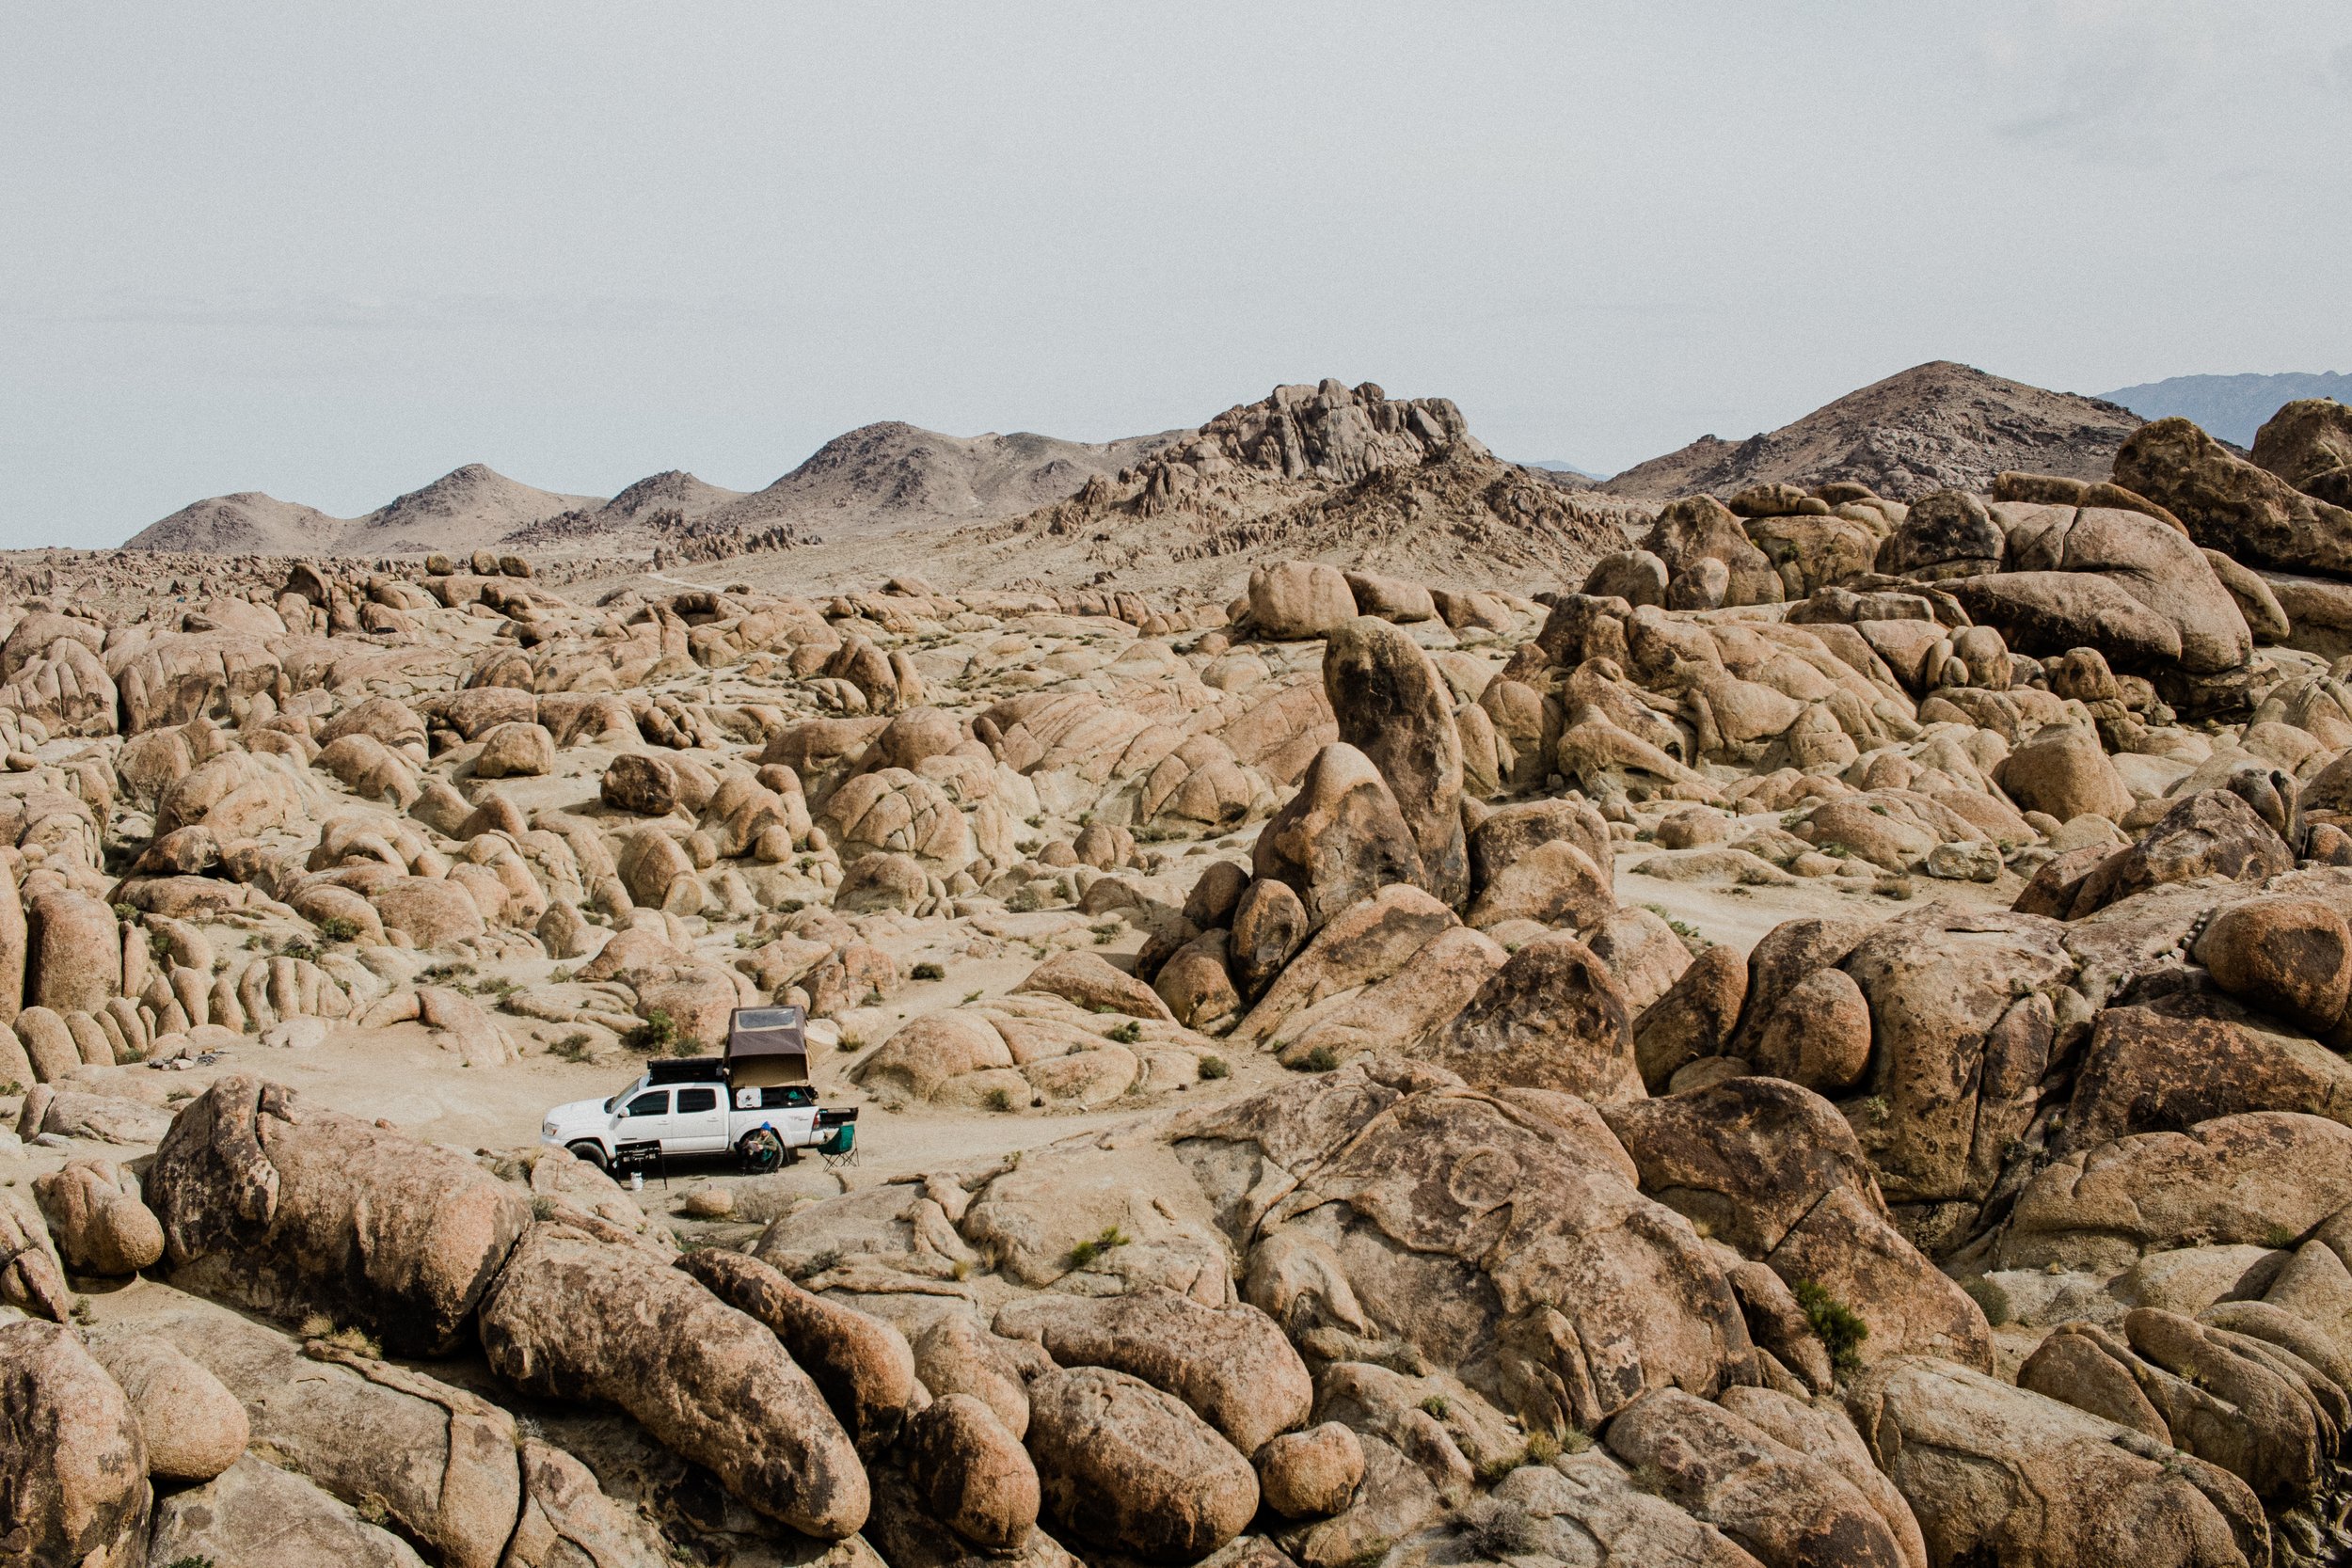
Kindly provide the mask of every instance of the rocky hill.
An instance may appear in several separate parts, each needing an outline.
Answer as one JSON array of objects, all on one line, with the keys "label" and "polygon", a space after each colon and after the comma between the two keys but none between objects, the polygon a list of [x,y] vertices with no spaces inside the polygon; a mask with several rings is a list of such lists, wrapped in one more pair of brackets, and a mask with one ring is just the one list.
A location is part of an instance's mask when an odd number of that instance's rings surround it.
[{"label": "rocky hill", "polygon": [[964,531],[940,542],[940,574],[955,580],[1029,586],[1101,578],[1136,586],[1195,586],[1215,595],[1252,560],[1281,556],[1346,562],[1362,569],[1438,579],[1549,587],[1626,542],[1625,525],[1647,520],[1648,510],[1558,483],[1561,476],[1498,460],[1469,431],[1460,411],[1447,398],[1391,399],[1375,383],[1351,388],[1327,380],[1278,388],[1263,400],[1232,408],[1115,475],[1096,477],[1074,495],[993,528]]},{"label": "rocky hill", "polygon": [[547,492],[514,481],[481,464],[469,464],[357,519],[340,519],[310,507],[249,491],[197,501],[138,532],[123,547],[149,551],[216,554],[401,554],[447,549],[467,551],[499,544],[516,531],[566,512],[607,505],[603,499]]},{"label": "rocky hill", "polygon": [[2288,372],[2274,374],[2185,375],[2121,388],[2102,395],[2105,400],[2124,406],[2147,420],[2181,416],[2192,420],[2210,435],[2241,448],[2249,448],[2259,428],[2287,403],[2302,399],[2329,398],[2342,401],[2352,397],[2352,374],[2327,372]]},{"label": "rocky hill", "polygon": [[294,555],[335,550],[339,539],[356,524],[299,503],[284,501],[260,492],[246,491],[199,500],[155,522],[126,542],[125,548],[151,551],[229,555],[241,554]]},{"label": "rocky hill", "polygon": [[357,522],[339,546],[343,553],[405,553],[440,549],[469,550],[495,544],[519,529],[568,510],[603,505],[603,499],[548,492],[512,480],[480,464],[469,464],[417,490],[405,494]]},{"label": "rocky hill", "polygon": [[1888,499],[1907,500],[1941,488],[1987,488],[2000,471],[2027,470],[2087,479],[2106,478],[2120,444],[2143,421],[2126,408],[2096,399],[2039,388],[1947,360],[1920,365],[1838,399],[1787,426],[1736,442],[1711,436],[1617,474],[1600,487],[1611,495],[1662,499],[1701,492],[1726,495],[1760,483],[1786,482],[1807,487],[1836,481],[1860,482]]},{"label": "rocky hill", "polygon": [[696,532],[753,531],[784,522],[813,530],[825,536],[862,535],[994,520],[1026,512],[1070,496],[1094,476],[1112,474],[1140,460],[1182,433],[1134,437],[1104,443],[1080,443],[1027,433],[956,437],[894,420],[863,426],[833,439],[790,472],[756,493],[732,499],[696,519]]}]

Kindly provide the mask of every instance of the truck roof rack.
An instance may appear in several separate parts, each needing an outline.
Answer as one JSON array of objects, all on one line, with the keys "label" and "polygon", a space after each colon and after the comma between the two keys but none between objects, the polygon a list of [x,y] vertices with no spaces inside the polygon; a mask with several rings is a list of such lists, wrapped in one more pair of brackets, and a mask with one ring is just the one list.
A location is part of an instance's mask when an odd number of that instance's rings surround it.
[{"label": "truck roof rack", "polygon": [[654,1085],[716,1082],[726,1078],[726,1062],[717,1055],[688,1058],[658,1058],[648,1063],[648,1083]]}]

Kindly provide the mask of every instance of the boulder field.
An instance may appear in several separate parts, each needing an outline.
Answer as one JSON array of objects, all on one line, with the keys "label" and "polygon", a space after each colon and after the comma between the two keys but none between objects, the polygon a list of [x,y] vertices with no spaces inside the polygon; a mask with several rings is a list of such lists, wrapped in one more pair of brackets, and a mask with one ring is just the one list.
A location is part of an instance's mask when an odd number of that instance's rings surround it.
[{"label": "boulder field", "polygon": [[[1307,559],[1257,562],[1229,603],[1117,591],[944,592],[912,577],[837,595],[636,578],[552,589],[523,560],[164,560],[9,562],[0,589],[0,1568],[351,1563],[492,1568],[1070,1564],[2250,1568],[2347,1560],[2352,1356],[2352,415],[2294,404],[2245,457],[2175,419],[2133,434],[2106,483],[2024,473],[1899,504],[1844,482],[1675,499],[1567,583],[1440,586]],[[718,1155],[640,1187],[534,1135],[538,1106],[612,1092],[657,1055],[709,1053],[746,1005],[806,1008],[819,1097],[861,1108],[860,1161],[744,1177]]]}]

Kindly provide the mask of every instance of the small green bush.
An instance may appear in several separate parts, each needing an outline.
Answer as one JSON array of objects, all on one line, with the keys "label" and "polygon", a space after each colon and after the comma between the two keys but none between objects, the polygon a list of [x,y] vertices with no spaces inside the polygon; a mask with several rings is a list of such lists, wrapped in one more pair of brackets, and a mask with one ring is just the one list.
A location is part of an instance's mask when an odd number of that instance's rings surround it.
[{"label": "small green bush", "polygon": [[1450,1415],[1450,1402],[1441,1394],[1432,1394],[1420,1401],[1419,1408],[1436,1419],[1442,1421]]},{"label": "small green bush", "polygon": [[1107,1252],[1130,1243],[1132,1238],[1114,1224],[1104,1228],[1097,1237],[1077,1243],[1070,1251],[1069,1259],[1073,1268],[1084,1268]]},{"label": "small green bush", "polygon": [[679,1038],[675,1022],[666,1010],[657,1008],[649,1012],[643,1022],[624,1036],[623,1043],[631,1050],[656,1055],[668,1053],[674,1050]]},{"label": "small green bush", "polygon": [[347,942],[360,936],[361,928],[358,922],[348,917],[340,915],[328,915],[316,923],[321,937],[330,942]]},{"label": "small green bush", "polygon": [[1198,1076],[1202,1081],[1212,1081],[1224,1079],[1230,1075],[1230,1066],[1221,1056],[1206,1055],[1200,1058],[1198,1065]]},{"label": "small green bush", "polygon": [[1331,1071],[1340,1065],[1339,1053],[1330,1046],[1327,1044],[1314,1047],[1304,1055],[1296,1065],[1296,1070],[1318,1073]]},{"label": "small green bush", "polygon": [[1142,1034],[1140,1023],[1132,1020],[1114,1027],[1106,1032],[1106,1038],[1120,1044],[1135,1044],[1140,1040]]},{"label": "small green bush", "polygon": [[989,1090],[984,1097],[984,1103],[989,1110],[1001,1113],[1009,1111],[1013,1108],[1011,1098],[1008,1090],[1002,1087],[996,1087]]},{"label": "small green bush", "polygon": [[551,1053],[564,1060],[576,1063],[589,1060],[593,1039],[586,1032],[575,1031],[553,1043],[549,1048]]},{"label": "small green bush", "polygon": [[1795,1283],[1792,1290],[1813,1330],[1832,1357],[1833,1366],[1840,1371],[1851,1371],[1859,1366],[1859,1346],[1868,1338],[1868,1325],[1859,1315],[1814,1281],[1802,1280]]},{"label": "small green bush", "polygon": [[946,971],[942,964],[932,961],[926,961],[915,964],[911,971],[911,978],[919,981],[932,981],[943,980],[946,976]]}]

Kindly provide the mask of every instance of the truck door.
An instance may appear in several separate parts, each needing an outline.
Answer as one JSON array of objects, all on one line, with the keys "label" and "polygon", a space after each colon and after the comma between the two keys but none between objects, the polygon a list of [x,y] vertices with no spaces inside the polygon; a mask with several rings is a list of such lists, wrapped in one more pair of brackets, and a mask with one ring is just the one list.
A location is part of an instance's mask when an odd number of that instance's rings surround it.
[{"label": "truck door", "polygon": [[675,1110],[670,1117],[674,1134],[665,1147],[673,1152],[715,1152],[728,1148],[728,1117],[718,1086],[690,1085],[677,1088]]},{"label": "truck door", "polygon": [[631,1097],[622,1108],[627,1114],[613,1125],[612,1135],[615,1145],[653,1141],[661,1143],[665,1152],[674,1151],[670,1089],[660,1088],[643,1091]]}]

